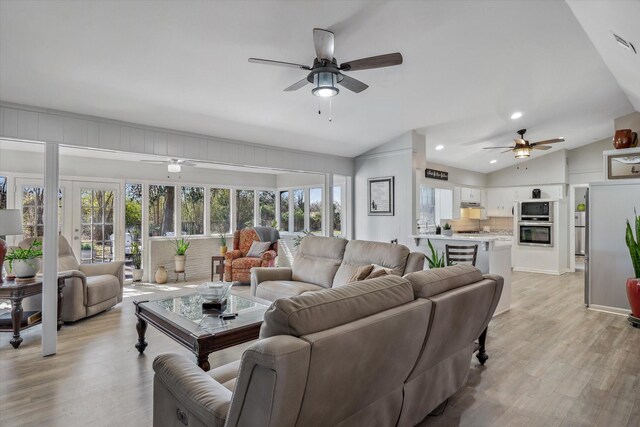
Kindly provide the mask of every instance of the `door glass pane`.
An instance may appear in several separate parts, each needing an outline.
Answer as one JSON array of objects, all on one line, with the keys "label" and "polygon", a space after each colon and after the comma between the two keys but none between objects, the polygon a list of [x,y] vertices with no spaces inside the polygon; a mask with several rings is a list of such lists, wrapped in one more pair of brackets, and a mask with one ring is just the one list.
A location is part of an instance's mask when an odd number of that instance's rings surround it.
[{"label": "door glass pane", "polygon": [[135,241],[141,247],[142,231],[142,184],[126,184],[125,189],[125,258],[128,258],[132,252],[132,245]]},{"label": "door glass pane", "polygon": [[149,185],[149,236],[175,236],[174,223],[175,220],[174,209],[175,187],[171,186],[155,185]]},{"label": "door glass pane", "polygon": [[80,193],[81,199],[81,208],[83,212],[81,216],[81,234],[80,239],[81,259],[81,263],[109,262],[114,260],[113,248],[114,236],[113,230],[114,192],[105,190],[81,189]]},{"label": "door glass pane", "polygon": [[260,225],[265,226],[276,227],[275,220],[275,191],[260,191],[259,194],[260,220]]},{"label": "door glass pane", "polygon": [[304,207],[304,189],[297,189],[293,191],[293,197],[294,219],[294,232],[302,232],[304,229],[304,214],[305,216]]},{"label": "door glass pane", "polygon": [[285,231],[285,232],[289,231],[289,191],[280,191],[280,231]]},{"label": "door glass pane", "polygon": [[337,237],[342,235],[342,187],[338,186],[333,186],[333,208],[332,212],[333,216],[333,235]]},{"label": "door glass pane", "polygon": [[181,192],[181,226],[182,234],[187,235],[204,235],[204,187],[182,187]]},{"label": "door glass pane", "polygon": [[254,190],[237,190],[236,195],[236,228],[239,229],[250,228],[254,226]]},{"label": "door glass pane", "polygon": [[[44,234],[44,188],[39,186],[26,186],[22,188],[22,195],[23,233],[24,238],[35,237],[42,237]],[[58,190],[58,231],[62,231],[62,205],[63,195],[62,190]]]},{"label": "door glass pane", "polygon": [[311,188],[309,191],[309,230],[312,234],[321,235],[322,233],[322,188]]},{"label": "door glass pane", "polygon": [[211,232],[218,235],[229,233],[231,229],[230,212],[230,189],[212,188],[210,191],[211,198],[210,199],[210,224]]}]

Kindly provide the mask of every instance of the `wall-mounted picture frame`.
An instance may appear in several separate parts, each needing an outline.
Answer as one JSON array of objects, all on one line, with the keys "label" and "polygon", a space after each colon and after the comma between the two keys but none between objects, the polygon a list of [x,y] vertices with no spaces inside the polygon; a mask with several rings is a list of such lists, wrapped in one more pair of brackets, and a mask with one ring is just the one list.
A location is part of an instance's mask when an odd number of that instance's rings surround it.
[{"label": "wall-mounted picture frame", "polygon": [[607,179],[611,180],[616,179],[640,179],[640,153],[635,153],[615,154],[607,156]]},{"label": "wall-mounted picture frame", "polygon": [[394,188],[394,179],[393,175],[388,177],[370,178],[368,180],[368,216],[394,216],[394,199],[395,195]]}]

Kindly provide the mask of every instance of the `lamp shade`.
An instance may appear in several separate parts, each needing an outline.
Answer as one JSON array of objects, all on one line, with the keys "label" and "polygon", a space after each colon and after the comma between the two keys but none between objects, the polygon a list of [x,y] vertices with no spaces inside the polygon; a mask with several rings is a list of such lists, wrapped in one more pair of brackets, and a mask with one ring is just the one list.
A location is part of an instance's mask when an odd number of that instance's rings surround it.
[{"label": "lamp shade", "polygon": [[17,209],[6,210],[2,209],[4,210],[0,210],[0,235],[18,235],[23,234],[21,211]]}]

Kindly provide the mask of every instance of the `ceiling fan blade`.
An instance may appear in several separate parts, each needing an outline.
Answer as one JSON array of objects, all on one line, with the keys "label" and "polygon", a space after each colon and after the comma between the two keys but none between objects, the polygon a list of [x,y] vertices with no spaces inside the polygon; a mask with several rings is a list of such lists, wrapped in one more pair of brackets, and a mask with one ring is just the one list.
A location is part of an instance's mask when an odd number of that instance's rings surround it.
[{"label": "ceiling fan blade", "polygon": [[288,87],[283,90],[286,91],[295,91],[303,87],[308,84],[309,84],[309,82],[307,78],[304,78]]},{"label": "ceiling fan blade", "polygon": [[282,66],[287,67],[296,68],[306,70],[311,70],[311,68],[305,65],[293,63],[278,61],[264,59],[256,58],[249,58],[248,61],[252,63],[268,65]]},{"label": "ceiling fan blade", "polygon": [[153,164],[165,164],[169,163],[168,161],[164,160],[140,160],[141,162]]},{"label": "ceiling fan blade", "polygon": [[507,152],[511,152],[514,150],[512,149],[507,149],[509,150],[505,150],[500,153],[500,154],[509,153]]},{"label": "ceiling fan blade", "polygon": [[358,80],[342,74],[342,80],[339,80],[338,83],[348,89],[356,93],[360,93],[369,87],[368,85]]},{"label": "ceiling fan blade", "polygon": [[332,61],[334,56],[334,33],[330,31],[317,28],[313,28],[313,36],[316,53],[319,60],[324,60]]},{"label": "ceiling fan blade", "polygon": [[544,150],[548,150],[552,148],[552,147],[545,145],[539,146],[541,145],[535,144],[531,144],[531,146],[533,149]]},{"label": "ceiling fan blade", "polygon": [[403,63],[403,56],[399,53],[391,53],[382,55],[364,58],[347,62],[341,64],[340,69],[346,71],[353,71],[371,69],[399,65]]},{"label": "ceiling fan blade", "polygon": [[536,145],[551,144],[565,141],[565,139],[563,138],[555,138],[547,140],[546,140],[533,143]]},{"label": "ceiling fan blade", "polygon": [[515,147],[505,146],[499,146],[495,147],[483,147],[483,149],[496,149],[507,148],[512,149]]},{"label": "ceiling fan blade", "polygon": [[179,160],[177,163],[177,164],[185,166],[197,166],[197,163],[194,162],[189,160]]},{"label": "ceiling fan blade", "polygon": [[526,145],[526,141],[520,138],[516,139],[514,139],[514,142],[518,145]]}]

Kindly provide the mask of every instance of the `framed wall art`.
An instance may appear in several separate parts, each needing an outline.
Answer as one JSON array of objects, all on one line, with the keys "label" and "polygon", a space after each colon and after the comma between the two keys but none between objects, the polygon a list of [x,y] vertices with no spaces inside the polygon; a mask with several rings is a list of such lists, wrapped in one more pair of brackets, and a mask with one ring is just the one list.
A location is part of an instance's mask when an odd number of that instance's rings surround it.
[{"label": "framed wall art", "polygon": [[606,157],[607,180],[622,179],[640,179],[640,152],[636,149],[628,149],[626,150],[616,150],[619,151],[625,151],[625,153],[607,155]]},{"label": "framed wall art", "polygon": [[394,176],[389,177],[372,178],[368,179],[368,216],[394,216]]}]

